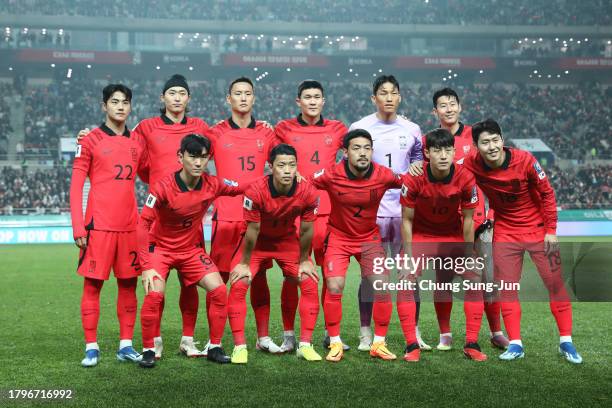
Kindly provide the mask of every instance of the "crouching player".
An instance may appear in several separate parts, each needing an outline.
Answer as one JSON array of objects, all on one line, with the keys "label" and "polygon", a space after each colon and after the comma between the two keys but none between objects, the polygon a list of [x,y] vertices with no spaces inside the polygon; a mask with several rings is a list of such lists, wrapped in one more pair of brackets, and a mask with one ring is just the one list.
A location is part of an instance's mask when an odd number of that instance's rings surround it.
[{"label": "crouching player", "polygon": [[[473,175],[461,166],[454,164],[454,136],[447,129],[436,129],[426,134],[424,152],[428,161],[421,176],[413,176],[407,173],[403,178],[402,195],[401,199],[403,220],[402,231],[405,252],[418,256],[423,254],[441,259],[446,257],[471,256],[470,245],[452,243],[473,243],[474,237],[473,213],[478,204],[478,196]],[[481,290],[465,290],[464,308],[466,319],[466,340],[463,353],[467,358],[479,361],[487,360],[487,356],[481,352],[478,343],[478,338],[484,306]],[[405,359],[409,361],[417,361],[419,357],[419,347],[415,335],[412,330],[412,321],[416,310],[410,293],[399,293],[398,298],[398,312],[407,343]],[[436,268],[436,283],[450,283],[455,275],[455,271]],[[437,290],[433,293],[435,301],[448,302],[452,300],[450,291]],[[473,276],[461,276],[468,280]]]},{"label": "crouching player", "polygon": [[[298,307],[301,324],[300,340],[296,355],[308,361],[320,361],[321,357],[311,345],[312,334],[315,327],[319,309],[318,288],[318,275],[309,257],[313,235],[313,224],[316,218],[318,202],[318,192],[310,183],[304,182],[298,183],[296,178],[297,164],[297,153],[291,145],[280,144],[272,149],[269,159],[272,167],[272,175],[261,178],[252,184],[245,190],[244,201],[244,216],[247,223],[246,232],[243,237],[241,259],[235,266],[230,275],[231,286],[228,303],[228,313],[235,344],[231,359],[232,363],[243,364],[247,363],[248,356],[244,331],[246,312],[246,295],[253,272],[257,273],[261,265],[275,260],[280,267],[284,276],[300,288],[301,294]],[[300,217],[300,230],[299,239],[296,233],[296,217]]]},{"label": "crouching player", "polygon": [[[328,225],[327,245],[324,256],[324,276],[328,285],[323,304],[327,330],[330,336],[330,350],[326,358],[328,361],[337,362],[343,358],[343,344],[340,338],[340,325],[342,318],[342,295],[345,284],[346,274],[352,255],[360,264],[362,277],[367,278],[372,285],[376,281],[385,281],[388,277],[388,270],[378,275],[374,275],[373,266],[376,258],[384,258],[385,254],[376,222],[378,206],[387,189],[402,187],[401,178],[389,169],[372,162],[372,137],[366,130],[356,129],[347,133],[343,140],[343,150],[347,159],[316,173],[312,178],[314,186],[329,193],[331,204],[331,210]],[[393,360],[397,357],[386,348],[385,338],[393,309],[390,294],[383,290],[374,292],[373,317],[375,325],[374,338],[370,351],[370,356],[386,360]]]},{"label": "crouching player", "polygon": [[496,283],[503,281],[508,284],[500,293],[502,315],[510,341],[508,349],[498,357],[503,360],[514,360],[525,357],[520,332],[521,308],[516,287],[521,278],[524,253],[528,251],[549,293],[550,309],[556,321],[560,336],[559,351],[569,363],[579,364],[583,361],[572,342],[572,306],[563,281],[556,230],[557,224],[557,206],[554,192],[544,171],[533,155],[526,151],[505,147],[501,129],[498,123],[490,118],[473,125],[472,136],[478,152],[465,158],[464,166],[474,174],[477,183],[489,199],[496,216],[493,239],[494,276]]},{"label": "crouching player", "polygon": [[[117,279],[118,292],[117,303],[117,313],[120,329],[120,343],[116,358],[121,361],[139,361],[142,356],[133,349],[132,340],[137,308],[136,290],[140,267],[138,262],[136,228],[138,216],[134,186],[136,173],[141,167],[142,152],[137,134],[126,129],[126,121],[131,109],[132,91],[125,86],[120,84],[110,84],[104,88],[102,108],[106,114],[105,122],[89,134],[77,148],[74,160],[70,194],[71,217],[75,242],[80,249],[80,253],[77,272],[85,278],[81,305],[81,315],[86,345],[86,354],[81,363],[85,368],[97,365],[99,358],[99,348],[97,342],[97,329],[100,312],[100,294],[104,281],[109,279],[111,266]],[[83,214],[83,187],[88,176],[91,184],[84,218]]]},{"label": "crouching player", "polygon": [[171,268],[177,269],[182,276],[186,286],[197,285],[210,292],[209,329],[211,343],[206,359],[220,363],[229,363],[229,358],[220,346],[227,317],[227,304],[226,288],[217,268],[205,251],[200,226],[200,222],[211,204],[218,196],[227,195],[233,196],[243,193],[237,183],[226,179],[221,179],[204,173],[210,156],[211,143],[206,137],[190,133],[182,139],[178,155],[182,169],[163,178],[152,187],[142,211],[138,231],[138,244],[140,258],[143,270],[142,279],[146,295],[141,310],[141,319],[143,343],[143,354],[140,365],[146,368],[155,367],[154,337],[160,312],[160,307],[164,299],[165,282]]}]

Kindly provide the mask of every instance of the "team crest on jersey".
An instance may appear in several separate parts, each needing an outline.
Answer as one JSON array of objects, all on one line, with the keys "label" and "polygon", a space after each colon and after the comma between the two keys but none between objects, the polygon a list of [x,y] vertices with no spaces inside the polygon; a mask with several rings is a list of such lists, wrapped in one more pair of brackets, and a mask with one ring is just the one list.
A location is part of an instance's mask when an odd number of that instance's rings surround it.
[{"label": "team crest on jersey", "polygon": [[261,139],[257,139],[256,144],[257,144],[257,148],[259,152],[263,152],[264,144],[264,143]]},{"label": "team crest on jersey", "polygon": [[408,145],[408,141],[407,136],[403,135],[401,135],[400,137],[399,135],[400,149],[407,149]]},{"label": "team crest on jersey", "polygon": [[146,206],[150,208],[154,208],[155,203],[156,201],[156,197],[151,194],[149,194],[145,203]]},{"label": "team crest on jersey", "polygon": [[293,142],[298,142],[302,140],[303,138],[300,136],[295,136],[292,138]]},{"label": "team crest on jersey", "polygon": [[77,143],[75,153],[75,158],[77,158],[81,156],[82,147],[79,143],[78,145]]},{"label": "team crest on jersey", "polygon": [[331,145],[333,141],[332,136],[328,135],[325,138],[325,144],[329,146],[330,145]]},{"label": "team crest on jersey", "polygon": [[473,204],[478,202],[478,197],[477,188],[475,185],[472,189],[471,198],[470,203]]},{"label": "team crest on jersey", "polygon": [[225,185],[232,187],[237,187],[240,185],[236,181],[224,178],[223,181]]},{"label": "team crest on jersey", "polygon": [[244,208],[248,210],[252,210],[253,208],[253,201],[246,196],[244,196],[243,205]]},{"label": "team crest on jersey", "polygon": [[544,171],[540,165],[539,162],[536,161],[533,165],[533,166],[535,170],[538,175],[538,177],[540,180],[545,178],[546,176],[545,172]]},{"label": "team crest on jersey", "polygon": [[471,146],[469,145],[465,145],[464,144],[463,149],[464,154],[470,153],[469,152],[471,148]]},{"label": "team crest on jersey", "polygon": [[315,173],[314,172],[314,177],[315,179],[323,175],[325,171],[325,169],[321,169],[321,170]]},{"label": "team crest on jersey", "polygon": [[130,151],[133,163],[134,162],[136,162],[138,158],[137,153],[137,149],[133,147],[134,148],[130,148]]},{"label": "team crest on jersey", "polygon": [[408,193],[408,187],[404,184],[402,184],[401,191],[401,195],[404,197],[406,197]]}]

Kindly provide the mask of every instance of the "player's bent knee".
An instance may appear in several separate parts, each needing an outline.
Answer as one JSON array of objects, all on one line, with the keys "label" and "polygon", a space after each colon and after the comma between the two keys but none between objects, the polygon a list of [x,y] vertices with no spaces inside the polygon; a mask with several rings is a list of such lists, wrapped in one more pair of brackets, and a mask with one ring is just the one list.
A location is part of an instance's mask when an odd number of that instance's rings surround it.
[{"label": "player's bent knee", "polygon": [[218,272],[213,272],[215,273],[210,273],[204,276],[198,283],[197,285],[210,292],[214,290],[220,286],[224,286],[225,284],[221,276]]}]

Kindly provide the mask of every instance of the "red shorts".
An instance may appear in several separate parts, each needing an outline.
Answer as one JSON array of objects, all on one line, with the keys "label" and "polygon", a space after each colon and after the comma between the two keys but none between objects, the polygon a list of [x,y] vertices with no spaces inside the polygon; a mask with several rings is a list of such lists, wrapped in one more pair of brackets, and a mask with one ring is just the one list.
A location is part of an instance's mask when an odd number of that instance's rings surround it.
[{"label": "red shorts", "polygon": [[379,265],[379,259],[385,260],[386,255],[382,243],[378,234],[374,235],[371,239],[359,241],[330,232],[326,240],[327,245],[325,250],[323,270],[325,278],[336,277],[345,277],[350,261],[350,257],[353,255],[360,265],[362,278],[367,277],[373,274],[387,274],[389,271],[377,269],[375,265]]},{"label": "red shorts", "polygon": [[[243,221],[223,221],[213,220],[212,224],[211,243],[211,252],[210,256],[217,267],[222,274],[228,274],[232,269],[240,260],[242,254],[241,245],[244,234],[246,230],[246,223]],[[272,267],[272,262],[262,264],[262,269],[268,269]]]},{"label": "red shorts", "polygon": [[[253,279],[259,271],[269,269],[272,265],[272,261],[275,260],[283,272],[283,276],[298,278],[298,271],[300,251],[299,240],[286,238],[272,242],[259,239],[251,255],[250,269]],[[235,257],[232,261],[231,268],[233,269],[240,261],[240,257]]]},{"label": "red shorts", "polygon": [[164,280],[167,280],[170,269],[174,268],[179,272],[184,285],[189,286],[197,283],[207,274],[219,272],[215,264],[202,248],[198,247],[186,252],[178,252],[154,247],[152,252],[149,253],[149,263],[150,267],[160,274]]},{"label": "red shorts", "polygon": [[135,231],[122,232],[89,230],[87,237],[87,247],[80,251],[77,273],[82,276],[89,278],[101,280],[108,280],[110,275],[111,266],[117,279],[124,279],[133,278],[139,276],[141,272],[141,268],[138,261],[138,254],[137,235]]},{"label": "red shorts", "polygon": [[[327,234],[327,226],[329,215],[325,214],[326,215],[317,215],[317,216],[314,222],[314,234],[312,240],[312,248],[314,255],[315,261],[317,265],[321,266],[323,265],[325,248],[325,241]],[[300,223],[300,218],[298,217],[295,222],[298,239],[299,239]]]}]

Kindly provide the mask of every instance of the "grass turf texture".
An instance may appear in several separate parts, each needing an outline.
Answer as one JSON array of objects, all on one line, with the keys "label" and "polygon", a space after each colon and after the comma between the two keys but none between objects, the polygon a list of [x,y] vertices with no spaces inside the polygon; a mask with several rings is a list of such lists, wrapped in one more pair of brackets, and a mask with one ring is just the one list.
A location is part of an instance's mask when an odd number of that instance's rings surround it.
[{"label": "grass turf texture", "polygon": [[[358,283],[356,265],[352,263],[344,297],[343,339],[353,347],[341,363],[307,363],[292,355],[274,356],[255,351],[255,324],[250,306],[246,325],[250,353],[248,366],[218,366],[201,359],[187,359],[177,354],[181,325],[178,303],[178,282],[174,273],[170,277],[162,329],[165,347],[164,356],[155,369],[145,370],[128,363],[117,363],[114,355],[118,346],[118,327],[115,310],[116,286],[112,278],[104,287],[101,298],[101,313],[98,341],[101,347],[101,362],[96,368],[80,368],[84,347],[79,310],[82,281],[74,272],[78,251],[71,245],[38,245],[34,246],[0,246],[2,281],[0,292],[0,406],[23,406],[64,404],[68,402],[14,402],[6,399],[7,389],[74,389],[71,406],[103,407],[210,406],[384,406],[521,406],[530,405],[564,407],[579,406],[608,406],[612,405],[611,335],[612,303],[578,303],[574,305],[574,340],[586,363],[573,367],[557,354],[558,339],[555,324],[546,302],[523,304],[523,340],[526,347],[526,359],[514,362],[500,362],[487,340],[488,326],[484,317],[480,343],[490,360],[480,364],[464,359],[460,350],[463,340],[463,309],[459,301],[454,305],[452,321],[456,348],[452,351],[423,353],[421,363],[387,362],[371,359],[368,354],[356,351],[359,319],[356,297]],[[280,273],[276,267],[267,273],[272,295],[271,333],[278,342],[282,331],[280,312]],[[422,304],[420,326],[426,341],[434,347],[437,342],[438,334],[433,305],[428,302]],[[401,357],[404,344],[395,309],[388,338],[389,348]],[[196,339],[203,342],[208,338],[202,293]],[[324,356],[321,345],[323,317],[321,312],[314,338],[316,349]],[[232,351],[231,333],[227,327],[224,342],[227,353]],[[137,321],[134,346],[140,347],[140,325]],[[535,276],[535,271],[528,265],[525,276]],[[144,295],[139,287],[139,307]]]}]

